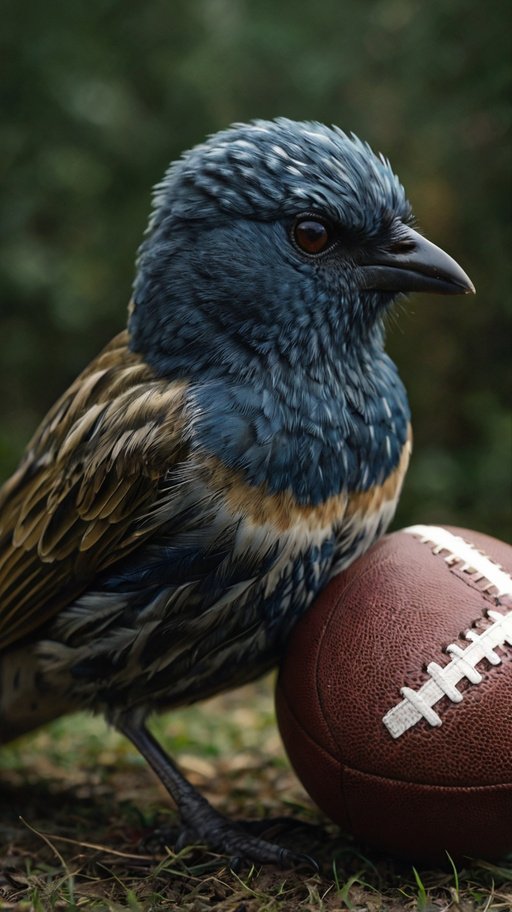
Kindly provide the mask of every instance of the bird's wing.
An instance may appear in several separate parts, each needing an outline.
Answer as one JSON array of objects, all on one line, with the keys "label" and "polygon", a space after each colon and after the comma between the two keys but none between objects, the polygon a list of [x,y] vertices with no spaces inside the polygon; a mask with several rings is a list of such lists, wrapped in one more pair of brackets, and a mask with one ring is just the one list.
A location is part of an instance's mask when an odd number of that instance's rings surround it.
[{"label": "bird's wing", "polygon": [[186,458],[187,444],[183,441],[185,385],[159,380],[139,357],[128,350],[126,333],[121,334],[94,360],[53,407],[29,445],[21,466],[0,491],[0,650],[36,630],[87,589],[94,577],[137,547],[154,532],[153,523],[141,520],[155,509],[166,474]]}]

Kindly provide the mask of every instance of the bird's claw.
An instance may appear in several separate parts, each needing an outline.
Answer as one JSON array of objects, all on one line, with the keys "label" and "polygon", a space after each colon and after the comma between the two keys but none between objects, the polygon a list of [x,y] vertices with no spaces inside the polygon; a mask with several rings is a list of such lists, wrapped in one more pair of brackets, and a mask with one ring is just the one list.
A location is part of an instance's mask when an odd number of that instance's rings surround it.
[{"label": "bird's claw", "polygon": [[[279,858],[275,863],[280,867],[284,869],[289,868],[300,869],[304,868],[308,869],[313,873],[319,873],[320,870],[318,862],[311,856],[307,854],[294,852],[288,849],[280,847],[279,852]],[[244,862],[249,863],[255,861],[245,856],[236,855],[230,858],[229,863],[230,870],[235,874],[239,872],[243,866]],[[275,844],[267,843],[272,846]]]},{"label": "bird's claw", "polygon": [[[245,824],[239,825],[233,824],[215,811],[208,821],[202,819],[198,825],[190,824],[182,825],[178,832],[173,828],[160,828],[145,840],[145,847],[172,845],[175,853],[179,853],[187,846],[205,845],[214,852],[228,856],[230,869],[236,873],[246,864],[273,864],[283,868],[308,868],[316,872],[320,869],[314,858],[307,854],[295,852],[246,831]],[[264,829],[263,823],[259,829]]]},{"label": "bird's claw", "polygon": [[299,853],[291,852],[290,854],[293,859],[293,867],[297,869],[302,868],[308,869],[313,873],[320,873],[320,868],[319,864],[314,857],[306,853]]}]

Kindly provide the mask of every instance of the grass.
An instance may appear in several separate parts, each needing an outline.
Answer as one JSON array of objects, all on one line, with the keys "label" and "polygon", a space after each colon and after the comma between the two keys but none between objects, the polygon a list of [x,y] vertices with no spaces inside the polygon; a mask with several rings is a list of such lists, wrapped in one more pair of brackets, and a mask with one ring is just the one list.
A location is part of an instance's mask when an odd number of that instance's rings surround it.
[{"label": "grass", "polygon": [[343,910],[358,912],[442,912],[506,912],[512,910],[512,862],[501,867],[477,861],[460,870],[448,859],[446,870],[424,870],[365,851],[331,826],[313,806],[288,766],[274,722],[271,680],[156,720],[153,729],[179,760],[191,780],[222,810],[235,817],[290,816],[298,821],[295,831],[275,837],[301,851],[311,852],[321,863],[321,873],[250,868],[234,874],[222,859],[200,849],[187,848],[177,855],[168,849],[150,852],[147,840],[155,826],[174,823],[175,815],[164,790],[128,743],[97,719],[79,715],[62,720],[0,751],[0,909],[16,912],[79,912],[159,912],[163,910],[202,912],[213,908],[225,912],[309,912]]}]

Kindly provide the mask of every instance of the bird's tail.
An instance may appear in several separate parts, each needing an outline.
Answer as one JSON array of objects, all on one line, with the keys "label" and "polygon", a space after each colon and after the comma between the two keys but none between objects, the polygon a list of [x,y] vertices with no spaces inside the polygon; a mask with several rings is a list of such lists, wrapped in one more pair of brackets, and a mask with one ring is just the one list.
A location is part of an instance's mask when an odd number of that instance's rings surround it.
[{"label": "bird's tail", "polygon": [[5,744],[69,711],[71,707],[46,688],[42,680],[36,655],[26,647],[19,650],[10,650],[0,655],[0,745]]}]

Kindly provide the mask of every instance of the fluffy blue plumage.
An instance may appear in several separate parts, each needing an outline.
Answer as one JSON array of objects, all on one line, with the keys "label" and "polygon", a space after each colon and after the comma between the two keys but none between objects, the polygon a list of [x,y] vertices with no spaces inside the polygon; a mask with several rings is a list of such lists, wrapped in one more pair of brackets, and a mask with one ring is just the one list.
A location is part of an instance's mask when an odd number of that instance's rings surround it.
[{"label": "fluffy blue plumage", "polygon": [[[382,318],[393,295],[358,287],[354,252],[359,246],[383,241],[393,221],[410,222],[411,212],[403,190],[387,161],[374,155],[367,145],[333,127],[281,120],[234,127],[212,138],[172,165],[155,195],[155,207],[146,239],[140,252],[130,328],[133,346],[165,377],[200,379],[191,397],[199,413],[193,424],[201,444],[232,468],[242,470],[252,484],[267,483],[272,492],[292,489],[300,503],[317,503],[343,490],[363,490],[384,479],[397,464],[406,438],[409,415],[405,393],[391,362],[382,354]],[[306,258],[290,241],[291,225],[299,212],[318,212],[340,227],[339,248],[321,261]],[[370,426],[380,442],[367,440]]]},{"label": "fluffy blue plumage", "polygon": [[411,209],[402,187],[386,158],[374,154],[368,144],[334,126],[329,127],[317,122],[298,122],[283,117],[270,121],[257,120],[247,124],[236,124],[211,136],[203,143],[184,153],[181,159],[171,164],[162,182],[155,187],[154,208],[149,234],[170,223],[167,219],[197,220],[222,213],[228,217],[260,218],[270,220],[288,215],[294,217],[298,209],[322,209],[334,219],[375,236],[382,220],[394,214],[405,220],[411,219]]},{"label": "fluffy blue plumage", "polygon": [[[331,392],[325,387],[320,394],[317,383],[310,384],[300,371],[290,371],[280,396],[269,383],[240,385],[235,388],[217,380],[196,390],[190,398],[198,414],[193,423],[199,443],[234,470],[240,470],[251,484],[264,485],[273,493],[291,490],[298,503],[316,505],[341,492],[364,491],[377,484],[381,484],[398,465],[408,434],[409,411],[405,391],[390,360],[380,352],[374,352],[370,383],[360,363],[353,369],[352,376],[357,379],[357,387],[347,379],[343,367]],[[294,408],[291,404],[295,393],[297,404]],[[256,405],[253,401],[257,393],[259,401]]]},{"label": "fluffy blue plumage", "polygon": [[191,702],[255,678],[278,661],[292,627],[330,577],[360,555],[384,532],[394,512],[408,462],[410,446],[409,411],[404,388],[384,348],[383,318],[398,292],[424,289],[447,294],[473,290],[469,280],[455,262],[412,229],[410,207],[389,163],[356,138],[318,124],[280,120],[232,126],[174,162],[156,190],[152,218],[139,255],[128,328],[99,355],[55,405],[32,440],[18,470],[0,493],[0,729],[5,740],[61,713],[83,706],[103,713],[138,746],[173,795],[194,838],[259,861],[292,861],[277,846],[237,834],[197,796],[148,733],[143,724],[150,711]]},{"label": "fluffy blue plumage", "polygon": [[[385,242],[392,222],[410,223],[411,211],[400,183],[385,160],[375,156],[367,145],[335,128],[281,119],[234,127],[209,139],[172,165],[154,196],[154,211],[139,256],[130,329],[134,349],[143,352],[155,368],[170,377],[199,372],[243,373],[249,378],[262,366],[273,369],[282,358],[289,359],[292,368],[298,363],[322,384],[325,380],[325,364],[318,377],[319,361],[335,352],[336,364],[343,349],[372,333],[375,321],[394,295],[366,291],[363,296],[358,286],[354,250],[363,244]],[[301,212],[319,212],[339,227],[344,258],[331,261],[330,268],[322,269],[316,261],[306,259],[290,242],[291,223]]]}]

